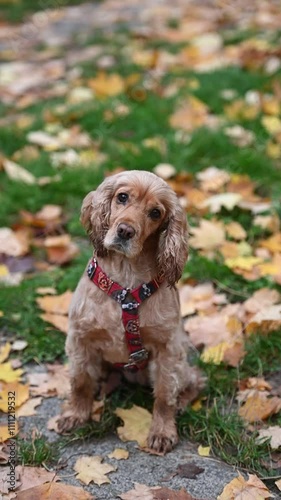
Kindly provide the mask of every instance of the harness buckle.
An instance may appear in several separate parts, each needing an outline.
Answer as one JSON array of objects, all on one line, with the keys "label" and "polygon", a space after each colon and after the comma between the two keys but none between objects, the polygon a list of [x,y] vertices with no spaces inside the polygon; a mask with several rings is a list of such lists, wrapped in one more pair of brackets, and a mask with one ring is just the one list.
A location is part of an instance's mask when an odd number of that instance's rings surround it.
[{"label": "harness buckle", "polygon": [[93,258],[88,265],[87,270],[87,274],[91,280],[96,270],[97,266],[97,262],[96,258]]},{"label": "harness buckle", "polygon": [[139,307],[139,303],[137,302],[129,302],[131,303],[122,304],[122,309],[131,311],[129,310],[137,309]]},{"label": "harness buckle", "polygon": [[146,361],[148,358],[148,351],[144,348],[130,354],[128,363],[124,365],[124,368],[130,368],[134,365],[140,363],[138,362]]}]

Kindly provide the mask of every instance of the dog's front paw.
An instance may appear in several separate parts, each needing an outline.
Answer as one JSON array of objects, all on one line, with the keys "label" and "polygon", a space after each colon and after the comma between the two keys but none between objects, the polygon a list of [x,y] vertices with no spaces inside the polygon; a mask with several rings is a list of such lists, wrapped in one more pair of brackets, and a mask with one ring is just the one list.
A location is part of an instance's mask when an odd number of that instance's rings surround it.
[{"label": "dog's front paw", "polygon": [[72,430],[73,429],[83,425],[88,421],[88,418],[84,418],[83,416],[79,415],[73,411],[69,410],[62,414],[59,418],[57,422],[57,426],[58,430],[59,433],[63,434]]},{"label": "dog's front paw", "polygon": [[178,435],[176,429],[175,430],[169,433],[164,432],[166,431],[161,432],[157,432],[151,431],[148,438],[148,447],[158,453],[162,453],[164,454],[172,450],[177,443],[178,441]]}]

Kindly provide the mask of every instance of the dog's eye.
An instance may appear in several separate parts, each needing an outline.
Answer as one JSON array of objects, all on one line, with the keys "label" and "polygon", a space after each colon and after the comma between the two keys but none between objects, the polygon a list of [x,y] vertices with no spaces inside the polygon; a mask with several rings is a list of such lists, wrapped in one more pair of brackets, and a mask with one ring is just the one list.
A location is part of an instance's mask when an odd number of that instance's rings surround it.
[{"label": "dog's eye", "polygon": [[160,218],[161,217],[161,213],[159,209],[156,208],[150,211],[149,215],[152,220],[156,220]]},{"label": "dog's eye", "polygon": [[117,199],[119,203],[125,204],[127,202],[128,198],[129,197],[127,193],[120,193],[117,195]]}]

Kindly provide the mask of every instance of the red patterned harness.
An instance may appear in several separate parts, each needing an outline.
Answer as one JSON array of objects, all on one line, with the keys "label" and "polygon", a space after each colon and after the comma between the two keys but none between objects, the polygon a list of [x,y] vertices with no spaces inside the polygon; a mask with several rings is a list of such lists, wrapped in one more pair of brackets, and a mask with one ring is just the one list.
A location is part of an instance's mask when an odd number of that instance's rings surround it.
[{"label": "red patterned harness", "polygon": [[122,311],[122,320],[125,330],[125,337],[129,353],[129,359],[128,363],[115,363],[116,367],[127,369],[133,371],[145,368],[148,361],[148,352],[143,346],[140,333],[139,307],[142,302],[153,294],[164,280],[164,276],[158,276],[148,283],[144,283],[132,290],[124,288],[112,280],[106,275],[98,264],[94,256],[89,263],[87,269],[87,273],[91,281],[100,289],[114,300],[120,304]]}]

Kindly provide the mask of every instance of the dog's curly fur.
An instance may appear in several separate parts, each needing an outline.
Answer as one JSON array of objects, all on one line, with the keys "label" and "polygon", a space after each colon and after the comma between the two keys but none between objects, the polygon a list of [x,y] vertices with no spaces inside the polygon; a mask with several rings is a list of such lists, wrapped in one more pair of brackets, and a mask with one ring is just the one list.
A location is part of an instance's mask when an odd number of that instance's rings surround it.
[{"label": "dog's curly fur", "polygon": [[[92,241],[99,264],[109,277],[126,288],[134,288],[154,278],[159,273],[164,274],[165,280],[154,294],[140,306],[140,328],[143,344],[149,352],[149,362],[147,370],[137,373],[140,380],[147,375],[153,387],[155,398],[152,423],[148,440],[148,446],[159,452],[168,452],[178,440],[175,422],[175,410],[195,398],[202,385],[202,380],[197,371],[187,364],[188,341],[181,322],[178,293],[174,285],[181,276],[188,252],[188,231],[186,217],[173,190],[162,179],[151,173],[143,171],[129,171],[110,176],[94,191],[89,193],[84,200],[81,213],[81,221],[87,230]],[[82,277],[74,295],[70,311],[70,326],[66,344],[66,351],[70,359],[71,381],[71,395],[70,408],[61,415],[58,424],[61,433],[87,421],[90,417],[93,398],[106,367],[113,363],[126,363],[128,359],[120,306],[92,283],[86,273]],[[118,231],[120,224],[130,228],[132,235],[127,239],[120,238]]]}]

